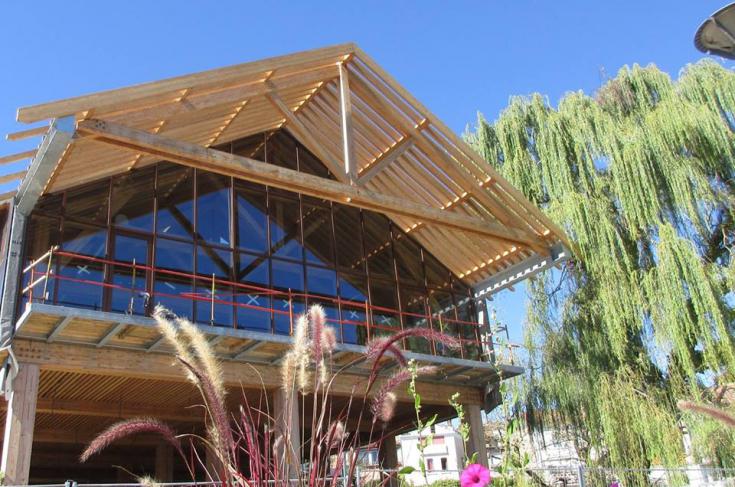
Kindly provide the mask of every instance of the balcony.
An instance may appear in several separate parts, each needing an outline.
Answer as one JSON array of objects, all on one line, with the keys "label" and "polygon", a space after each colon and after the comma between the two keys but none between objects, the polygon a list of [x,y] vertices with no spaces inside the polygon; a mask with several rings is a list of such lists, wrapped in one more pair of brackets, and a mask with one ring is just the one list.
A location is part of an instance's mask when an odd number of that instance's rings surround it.
[{"label": "balcony", "polygon": [[[440,367],[434,380],[442,382],[449,378],[467,385],[480,385],[520,373],[522,369],[495,359],[496,351],[505,346],[504,357],[512,357],[513,345],[499,343],[483,332],[483,324],[447,318],[439,313],[421,315],[338,298],[262,287],[229,281],[213,276],[208,277],[128,262],[109,260],[52,248],[47,253],[30,263],[23,271],[22,309],[16,325],[16,338],[97,347],[106,347],[149,352],[169,352],[150,315],[156,302],[165,299],[191,303],[195,310],[193,317],[221,359],[269,365],[278,364],[291,343],[292,327],[284,328],[277,323],[292,323],[305,305],[316,302],[337,313],[328,313],[327,323],[336,329],[339,342],[334,357],[336,365],[349,365],[348,373],[369,374],[369,365],[363,359],[366,342],[373,337],[396,333],[407,315],[414,323],[454,335],[463,345],[458,351],[449,350],[440,343],[421,341],[402,343],[408,358]],[[201,292],[162,292],[152,288],[153,275],[190,279]],[[270,326],[255,328],[236,318],[255,314],[268,315]],[[78,267],[89,279],[65,274],[55,262],[63,260]],[[95,289],[104,297],[104,306],[91,306],[82,296]],[[398,325],[378,321],[384,315],[399,315]],[[221,316],[232,316],[232,324],[223,326]],[[457,336],[456,330],[473,330],[472,334]]]}]

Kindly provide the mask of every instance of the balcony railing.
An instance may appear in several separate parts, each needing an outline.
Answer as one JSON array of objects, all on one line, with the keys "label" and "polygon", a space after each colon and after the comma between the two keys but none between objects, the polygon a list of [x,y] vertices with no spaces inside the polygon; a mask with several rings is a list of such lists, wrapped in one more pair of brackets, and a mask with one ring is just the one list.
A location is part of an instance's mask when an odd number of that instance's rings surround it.
[{"label": "balcony railing", "polygon": [[[127,314],[150,316],[155,303],[172,299],[189,301],[208,310],[209,320],[203,324],[248,329],[248,323],[238,323],[236,309],[249,310],[270,315],[270,332],[274,334],[292,334],[294,319],[307,304],[318,303],[331,308],[337,315],[327,317],[327,322],[337,329],[339,342],[363,345],[374,336],[387,335],[400,331],[404,327],[427,327],[451,335],[463,344],[456,352],[436,342],[422,343],[420,350],[413,343],[404,343],[404,348],[413,351],[473,360],[514,364],[514,351],[519,345],[495,338],[487,326],[478,322],[455,319],[438,313],[415,313],[387,307],[372,305],[367,301],[357,301],[336,297],[263,287],[219,278],[215,275],[205,276],[130,262],[117,261],[65,251],[52,247],[48,252],[33,261],[23,269],[23,281],[22,300],[26,303],[35,302],[76,307],[90,307],[88,303],[63,301],[57,298],[65,286],[90,286],[110,295],[114,292],[119,300],[121,295],[128,297],[125,309],[111,309],[110,298],[105,299],[106,305],[98,307],[99,311],[115,311]],[[197,292],[167,293],[152,289],[154,280],[167,277],[190,280],[193,289],[207,289],[205,293]],[[72,261],[82,270],[91,265],[101,270],[99,280],[69,276],[59,272],[61,259]],[[233,319],[231,326],[215,322],[215,314],[223,307],[231,307]],[[126,286],[112,282],[111,276],[113,271],[126,277],[130,284]],[[387,316],[398,317],[395,326],[377,323],[375,318]],[[289,330],[277,330],[274,324],[278,315],[289,322]],[[253,296],[268,297],[269,306],[261,306]],[[277,300],[282,304],[280,310],[275,304]],[[248,297],[247,303],[242,301],[241,297]]]}]

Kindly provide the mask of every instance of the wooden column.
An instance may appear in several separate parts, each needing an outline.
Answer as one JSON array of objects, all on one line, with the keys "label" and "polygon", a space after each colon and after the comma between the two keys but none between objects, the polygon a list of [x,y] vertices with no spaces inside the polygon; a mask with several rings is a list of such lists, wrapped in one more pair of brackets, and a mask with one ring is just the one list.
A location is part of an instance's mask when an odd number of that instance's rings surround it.
[{"label": "wooden column", "polygon": [[482,413],[482,408],[478,405],[464,405],[470,428],[470,437],[467,446],[468,449],[467,454],[469,459],[476,451],[477,455],[476,462],[484,466],[489,468],[489,465],[483,426]]},{"label": "wooden column", "polygon": [[[382,470],[387,471],[394,471],[398,466],[398,460],[396,438],[392,435],[385,437],[381,443],[379,451],[379,463]],[[391,487],[398,487],[398,478],[394,475],[391,479],[388,484]]]},{"label": "wooden column", "polygon": [[343,145],[343,150],[345,171],[351,183],[357,179],[357,162],[355,158],[353,138],[353,131],[352,114],[350,93],[348,72],[344,63],[338,63],[339,70],[340,92],[340,105]]},{"label": "wooden column", "polygon": [[273,417],[276,422],[275,426],[277,435],[280,439],[277,444],[280,447],[274,452],[283,467],[283,472],[291,478],[297,474],[301,461],[301,434],[298,401],[298,393],[295,389],[291,392],[286,391],[282,388],[278,388],[274,393],[273,408]]},{"label": "wooden column", "polygon": [[5,476],[4,485],[24,485],[28,483],[30,466],[38,389],[40,372],[39,366],[35,364],[20,363],[18,373],[13,382],[13,391],[9,399],[4,434],[2,457],[0,468]]},{"label": "wooden column", "polygon": [[162,483],[169,483],[174,481],[173,476],[173,471],[174,451],[172,446],[167,443],[160,443],[156,445],[155,460],[155,480]]}]

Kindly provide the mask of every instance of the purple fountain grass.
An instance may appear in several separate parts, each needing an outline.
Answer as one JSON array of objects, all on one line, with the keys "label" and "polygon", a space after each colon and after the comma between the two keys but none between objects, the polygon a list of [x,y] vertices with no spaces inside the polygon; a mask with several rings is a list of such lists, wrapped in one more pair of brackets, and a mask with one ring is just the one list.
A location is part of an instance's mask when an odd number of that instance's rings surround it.
[{"label": "purple fountain grass", "polygon": [[186,460],[181,444],[174,431],[167,425],[155,419],[147,418],[136,418],[119,422],[110,426],[96,437],[87,447],[81,455],[79,460],[83,463],[87,461],[90,457],[99,453],[115,442],[132,435],[147,433],[153,433],[159,435],[175,448],[185,462]]},{"label": "purple fountain grass", "polygon": [[[373,417],[379,419],[384,422],[388,422],[392,419],[396,401],[396,397],[393,391],[400,385],[411,379],[412,375],[412,370],[405,368],[397,371],[383,383],[375,396],[371,405],[371,410]],[[416,368],[416,375],[429,375],[437,372],[436,367],[430,366],[425,366]]]},{"label": "purple fountain grass", "polygon": [[706,415],[727,426],[735,429],[735,417],[727,412],[715,407],[683,400],[678,402],[679,409],[689,411],[700,413]]},{"label": "purple fountain grass", "polygon": [[[371,341],[368,345],[367,354],[368,360],[375,362],[379,361],[387,351],[394,352],[399,349],[394,345],[400,341],[407,338],[414,338],[418,337],[437,342],[454,349],[458,348],[462,345],[459,340],[441,332],[426,328],[409,328],[389,336],[377,338]],[[396,349],[391,349],[392,345]]]}]

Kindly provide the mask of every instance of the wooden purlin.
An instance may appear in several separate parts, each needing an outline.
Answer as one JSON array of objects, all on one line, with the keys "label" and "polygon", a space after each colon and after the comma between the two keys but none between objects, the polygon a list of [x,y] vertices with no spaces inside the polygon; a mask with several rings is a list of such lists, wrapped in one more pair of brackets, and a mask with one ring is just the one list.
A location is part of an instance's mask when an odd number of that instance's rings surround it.
[{"label": "wooden purlin", "polygon": [[563,231],[555,224],[537,207],[530,202],[518,190],[508,183],[464,141],[462,140],[437,117],[415,98],[358,46],[354,46],[354,58],[360,60],[379,76],[398,93],[415,107],[417,111],[424,114],[441,132],[444,136],[463,152],[474,164],[476,168],[480,170],[496,181],[500,187],[515,199],[515,203],[521,206],[547,228],[570,249],[571,245]]},{"label": "wooden purlin", "polygon": [[354,52],[354,43],[334,46],[275,57],[238,65],[206,71],[117,89],[109,90],[18,109],[18,121],[26,123],[80,113],[90,109],[98,109],[131,102],[135,100],[153,96],[167,96],[176,91],[237,81],[249,75],[257,75],[268,71],[288,69],[309,63],[333,60],[336,61]]}]

